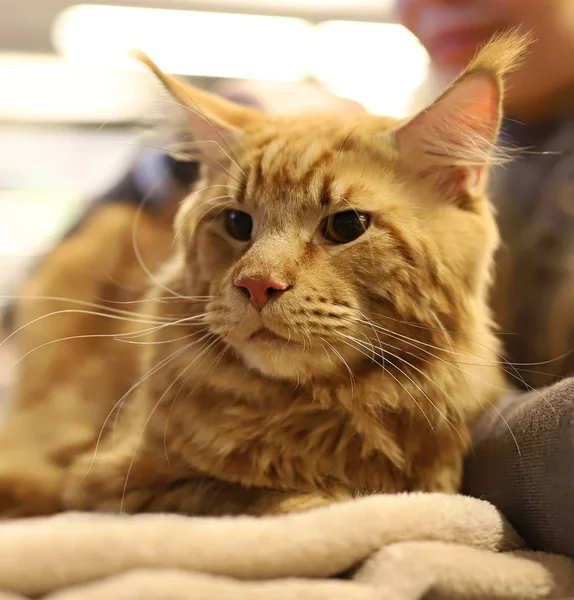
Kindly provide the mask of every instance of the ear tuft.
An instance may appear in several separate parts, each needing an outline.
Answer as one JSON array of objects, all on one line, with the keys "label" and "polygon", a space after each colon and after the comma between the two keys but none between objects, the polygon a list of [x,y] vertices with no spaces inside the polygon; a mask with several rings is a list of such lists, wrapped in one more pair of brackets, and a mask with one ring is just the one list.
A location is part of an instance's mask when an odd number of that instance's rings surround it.
[{"label": "ear tuft", "polygon": [[528,49],[534,40],[533,34],[528,32],[524,33],[518,28],[514,28],[498,33],[491,37],[488,42],[481,46],[463,74],[472,71],[483,71],[491,73],[494,77],[501,81],[506,74],[518,68],[524,60]]},{"label": "ear tuft", "polygon": [[225,168],[225,163],[232,160],[229,151],[230,145],[241,136],[243,129],[262,119],[263,115],[257,111],[234,103],[216,95],[183,83],[174,77],[163,72],[149,56],[140,50],[132,50],[130,55],[149,69],[160,81],[178,104],[185,112],[187,135],[167,150],[178,160],[196,160],[213,169]]},{"label": "ear tuft", "polygon": [[531,40],[530,36],[521,35],[515,29],[505,33],[497,35],[480,50],[469,65],[432,105],[394,131],[396,145],[401,157],[420,173],[437,177],[437,181],[450,196],[466,195],[477,196],[485,190],[487,169],[494,164],[504,162],[509,158],[497,149],[496,142],[502,116],[503,82],[504,75],[519,64]]}]

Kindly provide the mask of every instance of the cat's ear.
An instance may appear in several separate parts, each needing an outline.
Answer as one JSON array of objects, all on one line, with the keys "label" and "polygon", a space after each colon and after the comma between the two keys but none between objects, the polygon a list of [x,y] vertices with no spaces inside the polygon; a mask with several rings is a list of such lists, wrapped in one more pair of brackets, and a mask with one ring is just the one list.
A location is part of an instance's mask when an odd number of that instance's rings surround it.
[{"label": "cat's ear", "polygon": [[393,132],[394,142],[401,158],[421,175],[434,177],[442,192],[451,199],[465,203],[483,195],[488,168],[504,159],[495,147],[502,116],[503,76],[518,63],[529,43],[529,37],[512,31],[493,38],[476,56],[468,67],[439,97],[433,104]]},{"label": "cat's ear", "polygon": [[176,160],[187,160],[198,161],[216,169],[224,166],[230,158],[229,153],[230,144],[240,139],[243,129],[264,118],[263,114],[253,109],[242,106],[216,95],[183,83],[177,79],[165,73],[143,52],[137,50],[132,52],[132,56],[152,71],[184,111],[186,130],[180,137],[181,141],[173,144],[167,149]]}]

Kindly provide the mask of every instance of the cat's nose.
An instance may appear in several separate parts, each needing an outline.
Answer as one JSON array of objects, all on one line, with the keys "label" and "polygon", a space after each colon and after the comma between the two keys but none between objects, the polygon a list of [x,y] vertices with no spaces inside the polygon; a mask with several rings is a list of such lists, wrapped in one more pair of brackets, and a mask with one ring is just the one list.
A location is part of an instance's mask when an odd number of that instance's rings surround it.
[{"label": "cat's nose", "polygon": [[237,287],[243,290],[250,299],[253,305],[260,310],[264,307],[271,298],[277,296],[291,286],[266,278],[262,278],[240,277],[234,282]]}]

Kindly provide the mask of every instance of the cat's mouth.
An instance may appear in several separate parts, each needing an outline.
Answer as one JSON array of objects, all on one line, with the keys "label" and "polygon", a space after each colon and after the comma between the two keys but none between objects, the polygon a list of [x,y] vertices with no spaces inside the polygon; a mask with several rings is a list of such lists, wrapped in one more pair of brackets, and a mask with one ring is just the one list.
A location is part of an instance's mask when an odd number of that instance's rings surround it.
[{"label": "cat's mouth", "polygon": [[265,327],[263,327],[255,332],[250,336],[249,341],[268,344],[296,346],[302,346],[297,341],[288,339],[276,333]]}]

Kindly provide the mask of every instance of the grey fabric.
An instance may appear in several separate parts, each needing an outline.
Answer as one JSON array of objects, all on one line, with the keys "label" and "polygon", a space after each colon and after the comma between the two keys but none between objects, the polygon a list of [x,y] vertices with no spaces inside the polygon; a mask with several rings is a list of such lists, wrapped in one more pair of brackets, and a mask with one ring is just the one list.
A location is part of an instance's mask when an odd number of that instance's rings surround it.
[{"label": "grey fabric", "polygon": [[553,386],[528,393],[513,393],[479,419],[473,433],[473,448],[467,458],[464,485],[465,492],[493,503],[505,515],[532,549],[564,554],[574,557],[574,378],[569,378]]}]

